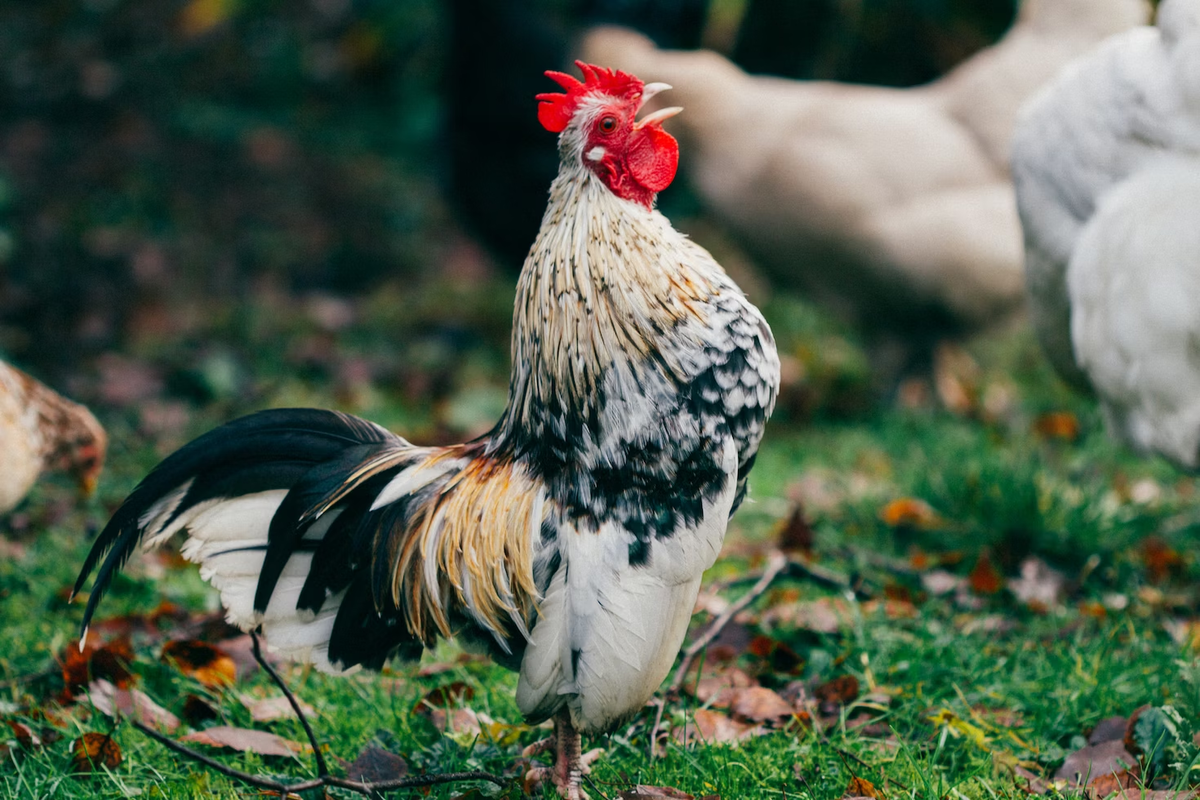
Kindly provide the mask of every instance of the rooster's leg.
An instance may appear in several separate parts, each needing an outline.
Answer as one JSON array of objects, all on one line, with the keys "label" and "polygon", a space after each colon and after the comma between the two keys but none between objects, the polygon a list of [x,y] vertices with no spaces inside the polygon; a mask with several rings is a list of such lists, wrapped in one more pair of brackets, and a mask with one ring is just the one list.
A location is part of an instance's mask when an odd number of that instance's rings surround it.
[{"label": "rooster's leg", "polygon": [[595,749],[585,754],[581,753],[581,736],[571,722],[569,710],[564,707],[554,717],[554,732],[551,737],[526,748],[524,754],[528,756],[554,749],[556,763],[551,767],[541,767],[530,770],[526,777],[527,790],[532,792],[548,778],[556,788],[559,795],[567,800],[586,800],[587,796],[580,787],[581,777],[589,772],[589,765],[604,753],[603,749]]}]

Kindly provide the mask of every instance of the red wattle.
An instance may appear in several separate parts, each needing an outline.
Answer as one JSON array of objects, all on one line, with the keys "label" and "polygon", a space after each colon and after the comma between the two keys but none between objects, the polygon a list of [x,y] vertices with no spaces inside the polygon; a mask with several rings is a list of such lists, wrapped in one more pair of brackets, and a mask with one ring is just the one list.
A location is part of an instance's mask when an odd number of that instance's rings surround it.
[{"label": "red wattle", "polygon": [[631,177],[641,186],[653,193],[660,192],[669,186],[676,174],[679,154],[678,144],[674,137],[659,127],[653,125],[636,131],[631,137],[627,152],[627,164]]}]

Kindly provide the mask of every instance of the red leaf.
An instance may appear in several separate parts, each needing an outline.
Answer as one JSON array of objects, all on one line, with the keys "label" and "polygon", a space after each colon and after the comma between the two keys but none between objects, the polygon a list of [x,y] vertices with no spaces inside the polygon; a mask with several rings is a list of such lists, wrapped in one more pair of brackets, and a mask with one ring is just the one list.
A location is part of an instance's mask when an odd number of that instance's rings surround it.
[{"label": "red leaf", "polygon": [[968,578],[969,588],[977,595],[993,595],[999,592],[1003,587],[1003,578],[992,564],[986,549],[980,555]]}]

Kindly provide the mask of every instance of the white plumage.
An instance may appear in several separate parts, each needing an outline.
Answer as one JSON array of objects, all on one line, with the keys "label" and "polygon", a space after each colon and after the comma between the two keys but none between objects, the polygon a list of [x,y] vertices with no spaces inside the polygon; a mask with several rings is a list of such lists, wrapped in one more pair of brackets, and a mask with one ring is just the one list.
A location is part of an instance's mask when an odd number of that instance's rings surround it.
[{"label": "white plumage", "polygon": [[683,165],[709,213],[728,228],[772,277],[803,289],[870,328],[897,331],[911,341],[915,334],[991,324],[1015,314],[1022,304],[1021,239],[1007,163],[1014,121],[1021,105],[1068,63],[1113,34],[1146,22],[1149,12],[1145,0],[1023,0],[1017,22],[1005,37],[930,85],[905,89],[749,75],[715,52],[658,50],[649,39],[623,29],[603,28],[591,32],[581,44],[584,57],[659,76],[678,88],[671,97],[687,110],[676,123],[686,147]]},{"label": "white plumage", "polygon": [[1141,450],[1160,453],[1181,466],[1196,467],[1200,452],[1200,0],[1164,0],[1155,27],[1143,27],[1115,37],[1072,65],[1025,109],[1014,138],[1012,165],[1025,238],[1027,284],[1032,322],[1050,359],[1067,380],[1095,391],[1102,404],[1111,432]]}]

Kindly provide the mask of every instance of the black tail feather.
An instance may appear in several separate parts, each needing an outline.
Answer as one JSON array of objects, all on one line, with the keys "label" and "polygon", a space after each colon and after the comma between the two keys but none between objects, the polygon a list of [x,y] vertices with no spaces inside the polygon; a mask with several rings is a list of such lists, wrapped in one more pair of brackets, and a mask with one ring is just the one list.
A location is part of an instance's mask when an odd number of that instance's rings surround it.
[{"label": "black tail feather", "polygon": [[337,412],[314,409],[277,409],[255,413],[229,423],[199,437],[160,463],[130,494],[94,542],[72,591],[79,594],[91,572],[100,564],[84,614],[83,627],[85,631],[115,573],[126,563],[145,534],[140,520],[158,502],[192,481],[187,493],[172,514],[172,521],[199,502],[220,497],[233,497],[270,489],[286,489],[316,464],[329,461],[347,448],[384,442],[406,445],[403,439],[370,422]]},{"label": "black tail feather", "polygon": [[[331,460],[315,465],[293,484],[272,519],[268,534],[268,545],[255,594],[254,609],[259,612],[265,611],[279,579],[297,545],[304,534],[318,519],[311,510],[328,502],[330,498],[346,492],[356,469],[375,453],[381,453],[395,446],[394,442],[367,444],[345,449]],[[362,488],[361,483],[349,490],[352,495]]]}]

